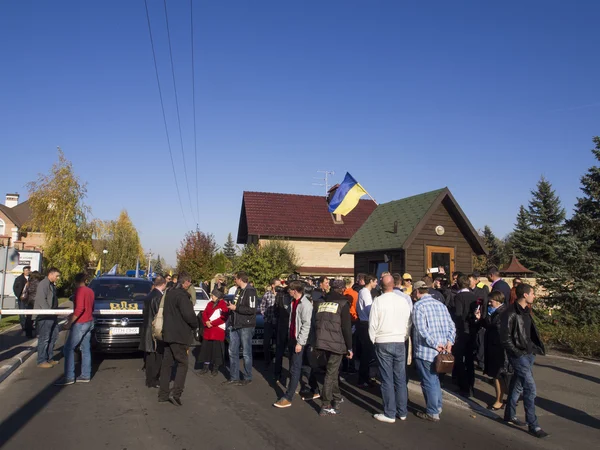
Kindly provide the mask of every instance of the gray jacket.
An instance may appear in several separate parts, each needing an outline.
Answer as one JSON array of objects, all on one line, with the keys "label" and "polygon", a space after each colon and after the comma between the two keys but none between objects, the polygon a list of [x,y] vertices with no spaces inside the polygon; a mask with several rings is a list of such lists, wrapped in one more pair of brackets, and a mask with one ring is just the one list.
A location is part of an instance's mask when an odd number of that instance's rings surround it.
[{"label": "gray jacket", "polygon": [[[297,343],[302,346],[306,345],[310,333],[312,316],[313,305],[304,294],[297,307],[295,321],[295,331]],[[290,307],[289,325],[291,326],[292,312]]]},{"label": "gray jacket", "polygon": [[[56,287],[46,276],[39,284],[36,294],[34,302],[34,309],[58,309],[58,300],[56,292]],[[37,320],[57,319],[57,316],[45,316],[41,315],[37,316]]]}]

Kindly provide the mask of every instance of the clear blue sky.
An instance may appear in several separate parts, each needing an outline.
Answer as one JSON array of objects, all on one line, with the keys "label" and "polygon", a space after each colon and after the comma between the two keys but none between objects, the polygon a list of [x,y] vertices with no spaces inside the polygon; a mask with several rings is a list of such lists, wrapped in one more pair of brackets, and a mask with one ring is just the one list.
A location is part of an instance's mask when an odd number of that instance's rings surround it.
[{"label": "clear blue sky", "polygon": [[[579,178],[593,163],[591,137],[600,134],[600,70],[598,22],[600,2],[586,1],[420,2],[388,1],[194,1],[197,118],[201,230],[213,233],[221,245],[230,231],[236,236],[243,190],[320,194],[322,189],[311,185],[318,169],[334,170],[338,182],[348,170],[380,203],[448,185],[476,228],[489,224],[499,237],[511,231],[519,204],[525,203],[541,174],[552,182],[569,213],[579,192]],[[0,3],[0,149],[2,169],[0,190],[26,194],[25,184],[56,161],[56,145],[60,145],[88,187],[88,201],[96,218],[111,219],[126,207],[140,233],[144,247],[175,263],[175,251],[186,230],[175,191],[162,119],[143,1],[19,1]],[[148,0],[174,157],[189,228],[195,228],[195,190],[189,2],[168,0],[168,9],[185,150],[194,214],[190,213],[177,125],[162,1]]]}]

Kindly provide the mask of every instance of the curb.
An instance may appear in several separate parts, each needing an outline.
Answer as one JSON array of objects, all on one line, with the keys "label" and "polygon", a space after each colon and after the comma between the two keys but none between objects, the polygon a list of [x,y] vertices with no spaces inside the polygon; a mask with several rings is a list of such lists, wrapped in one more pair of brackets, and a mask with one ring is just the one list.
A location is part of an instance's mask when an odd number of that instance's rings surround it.
[{"label": "curb", "polygon": [[586,359],[580,359],[551,354],[546,354],[545,357],[560,359],[575,362],[593,365],[596,366],[600,366],[600,362],[592,360]]},{"label": "curb", "polygon": [[[446,390],[442,388],[442,398],[444,403],[449,404],[460,409],[471,411],[493,420],[499,420],[502,418],[473,401],[454,393]],[[422,395],[422,391],[420,385],[417,381],[410,380],[408,384],[408,390]]]},{"label": "curb", "polygon": [[34,353],[36,352],[38,340],[36,338],[28,348],[24,350],[17,355],[11,358],[9,364],[5,364],[0,367],[0,384],[5,380],[18,368]]}]

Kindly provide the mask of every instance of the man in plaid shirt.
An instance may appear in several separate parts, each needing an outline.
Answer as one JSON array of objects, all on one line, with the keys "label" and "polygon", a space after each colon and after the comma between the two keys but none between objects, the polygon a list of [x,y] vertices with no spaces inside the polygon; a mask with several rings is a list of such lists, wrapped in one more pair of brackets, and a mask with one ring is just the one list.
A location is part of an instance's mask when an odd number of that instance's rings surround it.
[{"label": "man in plaid shirt", "polygon": [[260,304],[260,312],[263,316],[264,320],[264,329],[263,342],[265,367],[268,369],[272,361],[271,358],[271,346],[273,337],[276,330],[277,320],[275,316],[275,308],[276,290],[281,284],[281,280],[275,278],[270,281],[270,288],[265,293]]},{"label": "man in plaid shirt", "polygon": [[426,412],[416,412],[417,417],[434,422],[439,422],[442,409],[442,393],[439,378],[432,363],[438,354],[444,351],[450,353],[455,340],[456,330],[454,323],[445,305],[430,295],[426,283],[420,281],[414,284],[417,301],[413,310],[414,348],[415,362],[422,380],[421,385],[426,404]]}]

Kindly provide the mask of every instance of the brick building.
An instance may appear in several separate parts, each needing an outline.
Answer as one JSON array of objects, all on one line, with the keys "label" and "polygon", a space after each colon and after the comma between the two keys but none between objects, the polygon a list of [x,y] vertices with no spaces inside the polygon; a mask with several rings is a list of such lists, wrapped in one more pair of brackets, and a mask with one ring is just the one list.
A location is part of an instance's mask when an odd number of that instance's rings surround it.
[{"label": "brick building", "polygon": [[11,244],[18,249],[29,250],[41,250],[45,242],[43,233],[28,231],[24,230],[24,225],[30,220],[32,212],[27,201],[19,203],[19,194],[6,194],[5,205],[0,204],[0,240],[5,245],[10,237]]},{"label": "brick building", "polygon": [[350,255],[340,255],[340,251],[376,208],[376,204],[370,200],[361,200],[356,208],[345,217],[337,216],[329,213],[327,199],[321,196],[255,192],[244,192],[242,202],[237,239],[237,244],[263,244],[271,240],[284,240],[294,247],[299,257],[300,266],[298,272],[303,275],[354,276],[354,258]]}]

